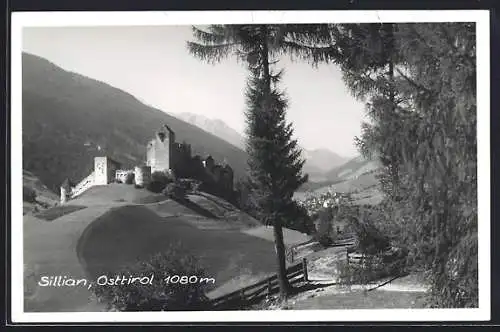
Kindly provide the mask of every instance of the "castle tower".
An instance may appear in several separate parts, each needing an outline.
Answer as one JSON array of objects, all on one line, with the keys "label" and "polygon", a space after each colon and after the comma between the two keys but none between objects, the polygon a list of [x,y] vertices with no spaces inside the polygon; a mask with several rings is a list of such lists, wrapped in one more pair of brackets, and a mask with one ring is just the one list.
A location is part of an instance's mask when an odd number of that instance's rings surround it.
[{"label": "castle tower", "polygon": [[205,160],[204,163],[205,168],[211,173],[215,165],[215,162],[212,156],[209,155]]},{"label": "castle tower", "polygon": [[117,162],[107,157],[94,157],[94,185],[106,185],[113,182],[116,176],[116,170],[120,169],[121,165]]},{"label": "castle tower", "polygon": [[156,135],[148,144],[147,149],[147,166],[151,166],[151,172],[160,171],[166,171],[170,170],[173,166],[174,154],[175,134],[168,125],[164,125],[163,127]]}]

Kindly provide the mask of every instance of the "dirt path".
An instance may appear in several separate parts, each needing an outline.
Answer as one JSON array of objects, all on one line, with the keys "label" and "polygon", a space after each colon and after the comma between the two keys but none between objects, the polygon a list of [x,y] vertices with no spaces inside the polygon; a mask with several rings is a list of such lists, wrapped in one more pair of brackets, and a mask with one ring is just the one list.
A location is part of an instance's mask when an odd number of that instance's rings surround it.
[{"label": "dirt path", "polygon": [[[94,192],[74,199],[68,204],[86,206],[86,208],[69,213],[51,221],[42,220],[32,216],[25,216],[23,222],[25,283],[25,312],[52,312],[105,311],[105,306],[94,301],[92,291],[84,285],[73,287],[64,286],[52,287],[37,285],[42,276],[81,279],[87,279],[88,283],[95,281],[89,275],[90,267],[95,270],[99,267],[112,267],[131,259],[139,253],[146,255],[157,249],[161,249],[170,242],[174,242],[183,239],[195,253],[207,262],[210,272],[217,276],[217,287],[210,296],[218,296],[257,281],[275,272],[276,266],[273,242],[252,234],[247,234],[232,226],[241,224],[245,227],[247,221],[214,219],[202,217],[192,210],[172,200],[156,197],[157,201],[145,204],[136,202],[138,195],[147,202],[147,194],[129,186],[111,185],[103,188],[93,188]],[[90,238],[90,242],[82,246],[82,238],[89,239],[90,229],[96,227],[100,228]],[[99,225],[95,223],[106,215],[110,221]]]},{"label": "dirt path", "polygon": [[24,256],[25,278],[25,311],[29,312],[66,311],[102,311],[104,308],[91,300],[92,294],[86,287],[42,287],[37,284],[43,276],[50,277],[58,276],[79,279],[87,279],[86,273],[80,263],[77,255],[76,246],[81,235],[88,225],[95,219],[110,209],[106,207],[90,207],[61,217],[51,222],[42,221],[33,217],[24,218]]}]

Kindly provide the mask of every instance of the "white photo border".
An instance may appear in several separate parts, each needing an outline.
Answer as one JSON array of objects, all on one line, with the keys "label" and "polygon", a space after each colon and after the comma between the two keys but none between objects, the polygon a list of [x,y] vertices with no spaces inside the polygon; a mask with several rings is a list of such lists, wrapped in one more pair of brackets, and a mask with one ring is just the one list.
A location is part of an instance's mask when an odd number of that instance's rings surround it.
[{"label": "white photo border", "polygon": [[[350,322],[371,321],[375,322],[436,321],[488,321],[491,315],[490,266],[490,72],[490,20],[488,10],[359,10],[353,11],[339,10],[335,11],[211,11],[107,12],[13,12],[11,18],[11,206],[11,238],[12,242],[11,291],[12,322],[16,323],[123,322],[158,322],[163,323],[186,322]],[[478,229],[479,289],[479,307],[471,309],[414,309],[312,310],[169,312],[82,312],[40,313],[24,312],[22,192],[22,32],[24,27],[144,26],[273,23],[371,23],[375,22],[472,22],[476,23],[477,77],[477,95],[478,175]]]}]

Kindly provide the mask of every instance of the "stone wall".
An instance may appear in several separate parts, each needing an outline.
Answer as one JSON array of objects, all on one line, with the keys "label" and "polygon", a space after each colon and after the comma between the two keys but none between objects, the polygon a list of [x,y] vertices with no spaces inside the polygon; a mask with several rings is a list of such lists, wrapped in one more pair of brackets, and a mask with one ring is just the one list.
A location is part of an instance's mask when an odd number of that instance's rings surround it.
[{"label": "stone wall", "polygon": [[127,176],[132,173],[134,173],[134,170],[116,170],[115,177],[116,180],[122,183],[126,183]]},{"label": "stone wall", "polygon": [[106,185],[113,182],[115,179],[115,174],[118,169],[122,166],[117,162],[108,157],[94,157],[94,170],[95,174],[94,185]]},{"label": "stone wall", "polygon": [[146,162],[147,166],[150,166],[152,172],[159,171],[166,171],[172,168],[175,161],[174,151],[175,137],[175,133],[167,126],[165,126],[165,129],[160,130],[152,140],[148,142],[147,151]]},{"label": "stone wall", "polygon": [[151,181],[152,168],[149,166],[143,166],[139,167],[135,167],[134,172],[134,179],[135,185],[143,187],[147,186]]}]

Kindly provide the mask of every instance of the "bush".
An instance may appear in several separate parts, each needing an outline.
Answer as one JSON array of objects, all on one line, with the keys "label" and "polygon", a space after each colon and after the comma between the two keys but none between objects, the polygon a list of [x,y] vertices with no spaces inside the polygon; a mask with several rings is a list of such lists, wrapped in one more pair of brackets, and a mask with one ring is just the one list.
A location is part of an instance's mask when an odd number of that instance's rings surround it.
[{"label": "bush", "polygon": [[163,192],[167,197],[174,199],[181,200],[185,200],[186,198],[186,193],[187,195],[186,189],[181,183],[177,182],[173,182],[168,184]]},{"label": "bush", "polygon": [[36,201],[36,193],[34,189],[24,186],[23,187],[23,201],[31,203],[35,203]]},{"label": "bush", "polygon": [[298,204],[294,201],[291,205],[287,210],[287,214],[285,223],[285,227],[304,233],[309,234],[313,234],[315,230],[314,224],[305,207]]},{"label": "bush", "polygon": [[116,179],[115,178],[114,183],[118,183],[119,184],[123,183],[120,179]]},{"label": "bush", "polygon": [[356,237],[358,241],[358,245],[357,249],[362,252],[368,254],[376,254],[382,252],[387,249],[390,245],[390,241],[388,237],[383,234],[374,226],[370,220],[366,217],[361,221],[356,217],[352,216],[350,219],[350,223],[354,230]]},{"label": "bush", "polygon": [[171,177],[164,172],[157,171],[157,172],[152,173],[151,180],[151,182],[147,185],[147,189],[155,193],[160,193],[166,188],[167,184],[171,183],[173,181]]},{"label": "bush", "polygon": [[125,184],[129,184],[130,185],[134,183],[135,178],[135,174],[133,173],[128,173],[125,180]]},{"label": "bush", "polygon": [[164,278],[175,276],[196,276],[198,280],[206,276],[203,270],[193,256],[186,255],[178,248],[172,247],[165,252],[154,255],[148,259],[126,267],[108,277],[112,278],[118,276],[130,276],[147,277],[154,276],[151,284],[142,284],[138,281],[127,285],[94,285],[93,290],[99,301],[106,303],[109,310],[122,311],[156,311],[199,310],[206,309],[208,304],[205,292],[207,284],[199,283],[179,282],[167,284]]},{"label": "bush", "polygon": [[318,213],[318,226],[314,236],[315,240],[322,244],[324,246],[329,246],[334,243],[335,237],[335,233],[332,226],[332,222],[334,217],[333,214],[333,210],[330,208],[322,208]]}]

